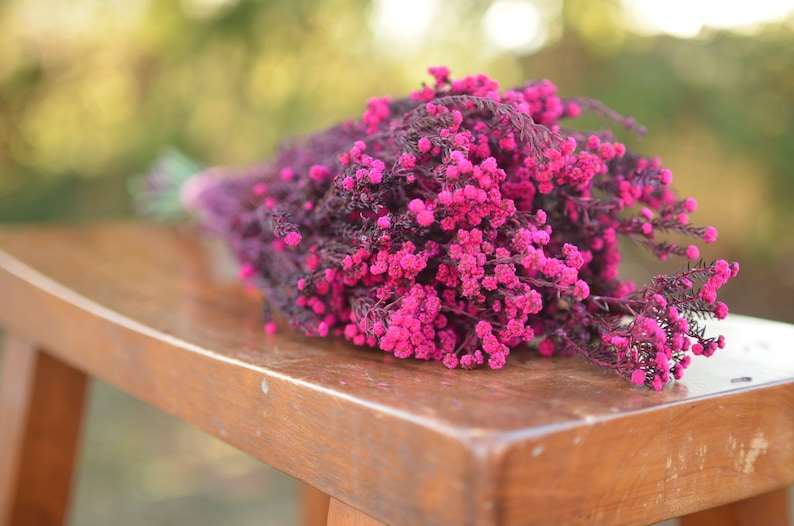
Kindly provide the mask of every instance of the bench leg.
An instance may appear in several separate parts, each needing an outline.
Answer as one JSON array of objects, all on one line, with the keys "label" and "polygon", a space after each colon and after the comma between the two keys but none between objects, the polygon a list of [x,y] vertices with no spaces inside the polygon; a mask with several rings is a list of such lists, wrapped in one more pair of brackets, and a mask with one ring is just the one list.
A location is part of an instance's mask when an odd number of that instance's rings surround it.
[{"label": "bench leg", "polygon": [[304,483],[299,483],[299,496],[301,519],[301,526],[325,526],[327,522],[330,500],[329,496],[309,485]]},{"label": "bench leg", "polygon": [[372,518],[369,516],[335,499],[331,499],[330,502],[327,526],[385,526],[385,524]]},{"label": "bench leg", "polygon": [[790,523],[788,499],[788,492],[785,488],[733,503],[717,507],[680,518],[680,526],[751,526],[755,525],[776,526],[788,526]]},{"label": "bench leg", "polygon": [[2,425],[0,436],[0,526],[25,525],[60,525],[65,523],[69,501],[74,462],[79,438],[87,381],[85,374],[23,342],[7,337],[5,341],[4,361],[0,381],[0,421]]}]

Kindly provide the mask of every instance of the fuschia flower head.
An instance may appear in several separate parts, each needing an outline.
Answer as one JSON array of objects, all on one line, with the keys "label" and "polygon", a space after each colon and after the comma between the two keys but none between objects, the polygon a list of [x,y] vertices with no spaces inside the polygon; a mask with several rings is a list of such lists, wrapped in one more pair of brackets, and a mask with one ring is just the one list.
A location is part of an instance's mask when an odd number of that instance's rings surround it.
[{"label": "fuschia flower head", "polygon": [[[705,336],[699,323],[703,317],[725,318],[729,308],[716,300],[717,290],[738,273],[738,264],[701,262],[698,245],[680,245],[663,239],[668,234],[681,234],[710,243],[717,239],[717,229],[689,224],[698,204],[693,198],[679,199],[670,187],[674,176],[659,160],[630,151],[608,131],[578,132],[570,120],[593,112],[641,135],[644,129],[592,99],[560,97],[553,82],[536,80],[506,91],[484,74],[453,80],[442,66],[431,70],[433,82],[403,99],[371,98],[361,117],[289,144],[271,163],[222,178],[217,170],[195,177],[182,192],[187,204],[205,224],[227,238],[240,261],[240,277],[262,290],[265,297],[265,331],[274,333],[273,311],[310,336],[338,337],[403,358],[437,361],[450,368],[509,367],[511,350],[537,340],[540,355],[578,354],[636,384],[659,389],[672,378],[680,378],[694,353],[708,356],[725,345],[724,338]],[[645,288],[619,279],[620,237],[642,245],[661,260],[676,256],[691,260],[684,271],[655,277]]]}]

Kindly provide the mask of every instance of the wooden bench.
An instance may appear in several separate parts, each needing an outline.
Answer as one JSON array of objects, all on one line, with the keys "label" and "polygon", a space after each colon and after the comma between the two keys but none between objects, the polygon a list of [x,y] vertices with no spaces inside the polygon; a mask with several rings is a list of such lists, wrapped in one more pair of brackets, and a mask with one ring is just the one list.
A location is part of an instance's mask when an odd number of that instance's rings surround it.
[{"label": "wooden bench", "polygon": [[75,227],[0,228],[0,324],[6,332],[3,373],[0,389],[0,525],[62,524],[65,519],[88,377],[101,379],[217,437],[307,484],[304,501],[314,510],[304,524],[325,524],[327,495],[331,496],[328,525],[430,525],[645,524],[708,509],[683,519],[682,524],[736,524],[787,525],[786,487],[794,482],[794,332],[793,326],[732,315],[718,326],[729,345],[710,359],[696,360],[683,380],[657,392],[635,387],[578,359],[545,359],[528,352],[516,353],[504,371],[451,372],[438,364],[396,360],[385,353],[354,348],[338,340],[309,339],[287,330],[270,337],[261,330],[259,301],[244,293],[213,243],[189,231],[150,225],[125,224]]}]

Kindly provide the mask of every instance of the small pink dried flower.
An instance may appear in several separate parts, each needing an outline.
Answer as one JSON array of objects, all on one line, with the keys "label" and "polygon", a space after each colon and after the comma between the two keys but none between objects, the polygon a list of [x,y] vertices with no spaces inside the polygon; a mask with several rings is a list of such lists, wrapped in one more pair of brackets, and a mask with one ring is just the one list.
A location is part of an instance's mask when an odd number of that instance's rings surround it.
[{"label": "small pink dried flower", "polygon": [[[435,82],[402,99],[371,98],[360,120],[346,122],[290,145],[269,164],[223,178],[214,170],[191,180],[182,193],[187,208],[199,213],[205,224],[228,238],[241,263],[240,276],[264,292],[266,332],[274,332],[271,308],[309,335],[343,337],[358,345],[379,348],[398,357],[440,361],[449,368],[471,369],[486,363],[494,370],[507,366],[510,350],[538,338],[540,355],[578,354],[636,384],[657,388],[682,375],[693,353],[708,356],[724,345],[724,338],[705,336],[699,320],[705,317],[725,318],[729,308],[716,300],[717,290],[738,273],[738,265],[721,260],[705,265],[695,244],[682,246],[661,239],[666,234],[682,234],[711,243],[717,240],[717,230],[688,223],[698,204],[693,198],[679,199],[669,186],[674,176],[659,160],[630,151],[608,131],[583,132],[560,122],[594,112],[641,134],[645,129],[592,99],[559,97],[555,85],[544,79],[501,92],[497,82],[482,74],[452,81],[444,67],[431,69]],[[644,246],[660,259],[682,255],[695,263],[676,274],[657,276],[644,288],[618,278],[620,236]]]}]

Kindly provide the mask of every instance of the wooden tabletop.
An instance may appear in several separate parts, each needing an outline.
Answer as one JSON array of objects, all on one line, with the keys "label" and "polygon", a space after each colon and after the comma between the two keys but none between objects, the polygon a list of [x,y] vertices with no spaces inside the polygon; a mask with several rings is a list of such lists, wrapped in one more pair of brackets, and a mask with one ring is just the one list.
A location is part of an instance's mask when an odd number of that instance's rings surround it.
[{"label": "wooden tabletop", "polygon": [[262,332],[260,300],[243,292],[223,246],[192,231],[144,224],[0,228],[0,326],[43,347],[54,356],[216,436],[271,465],[386,523],[412,525],[457,524],[620,524],[649,523],[794,484],[794,326],[733,315],[709,328],[726,335],[728,346],[709,359],[696,359],[682,380],[656,392],[631,385],[576,358],[547,359],[528,351],[514,353],[503,370],[451,371],[436,363],[397,360],[384,352],[355,348],[340,340],[307,338],[287,329],[272,337]]}]

